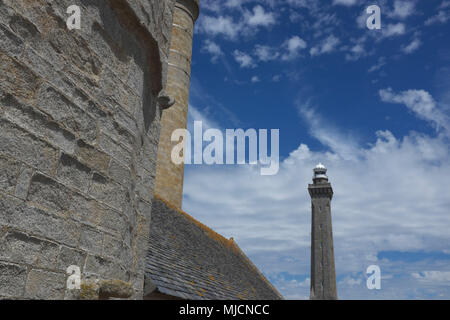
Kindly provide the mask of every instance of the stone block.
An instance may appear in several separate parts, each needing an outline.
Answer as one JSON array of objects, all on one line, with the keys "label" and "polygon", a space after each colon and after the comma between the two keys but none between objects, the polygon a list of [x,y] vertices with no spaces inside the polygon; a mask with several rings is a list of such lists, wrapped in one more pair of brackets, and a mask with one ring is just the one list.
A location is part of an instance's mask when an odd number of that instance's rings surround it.
[{"label": "stone block", "polygon": [[8,233],[3,239],[0,239],[0,259],[17,263],[26,264],[36,264],[38,260],[41,247],[41,240],[27,235],[23,233],[13,231]]},{"label": "stone block", "polygon": [[22,54],[24,47],[24,42],[16,35],[7,28],[4,25],[0,24],[0,48],[9,55],[13,57],[17,58]]},{"label": "stone block", "polygon": [[23,165],[20,170],[17,180],[17,183],[15,191],[15,196],[25,200],[26,198],[27,200],[29,186],[30,186],[31,179],[35,171],[31,167],[24,165]]},{"label": "stone block", "polygon": [[103,213],[100,219],[99,225],[104,228],[114,232],[123,237],[129,232],[127,220],[125,216],[119,211],[112,209],[107,208]]},{"label": "stone block", "polygon": [[81,161],[91,168],[98,171],[102,173],[106,173],[108,169],[110,161],[110,156],[103,152],[88,144],[81,140],[78,140],[76,154],[80,161]]},{"label": "stone block", "polygon": [[125,188],[109,179],[104,177],[100,174],[94,173],[93,176],[92,181],[89,192],[93,197],[114,208],[120,211],[123,210],[127,192]]},{"label": "stone block", "polygon": [[80,267],[81,272],[83,271],[86,255],[86,253],[82,251],[75,249],[70,248],[65,246],[61,246],[61,249],[59,253],[58,260],[58,268],[61,270],[66,271],[69,266],[74,265]]},{"label": "stone block", "polygon": [[17,231],[10,231],[4,238],[0,240],[0,259],[11,262],[39,266],[43,268],[54,269],[56,264],[56,259],[59,250],[59,246],[53,243],[27,235],[27,234]]},{"label": "stone block", "polygon": [[110,155],[119,161],[126,165],[130,165],[132,158],[132,152],[121,145],[110,137],[105,134],[101,133],[99,139],[99,143],[100,149],[109,155]]},{"label": "stone block", "polygon": [[62,273],[58,273],[35,269],[32,269],[29,274],[26,286],[25,297],[28,298],[39,299],[56,300],[60,300],[64,298],[65,289],[66,285],[66,275]]},{"label": "stone block", "polygon": [[130,169],[122,165],[117,161],[113,159],[112,159],[109,170],[109,176],[117,182],[121,184],[126,187],[129,187],[132,183],[132,179]]},{"label": "stone block", "polygon": [[12,192],[14,189],[17,181],[17,177],[21,166],[21,164],[15,160],[4,156],[0,154],[0,189],[1,189],[7,192]]},{"label": "stone block", "polygon": [[[58,86],[58,81],[62,74],[62,69],[64,66],[64,61],[59,61],[61,58],[55,61],[55,54],[50,55],[46,55],[46,53],[41,50],[40,54],[34,49],[30,46],[26,46],[23,53],[22,58],[23,63],[25,64],[37,74],[54,85]],[[45,43],[45,39],[40,42],[36,42],[34,47],[38,46],[39,49],[44,49],[46,52],[45,47],[50,46]],[[44,57],[40,56],[44,53]]]},{"label": "stone block", "polygon": [[103,243],[103,233],[99,232],[97,229],[84,225],[82,228],[80,240],[80,248],[86,251],[96,255],[101,255],[102,251]]},{"label": "stone block", "polygon": [[33,72],[28,68],[9,57],[4,52],[0,50],[0,87],[4,92],[9,93],[17,98],[17,99],[30,102],[34,100],[41,82],[41,79]]},{"label": "stone block", "polygon": [[124,268],[117,263],[111,260],[96,256],[88,255],[86,262],[86,273],[90,274],[94,274],[99,276],[104,279],[115,279],[125,281],[129,281],[129,272]]},{"label": "stone block", "polygon": [[97,133],[97,122],[82,109],[71,102],[70,100],[55,89],[49,86],[45,86],[40,90],[37,107],[52,117],[56,122],[60,123],[83,139],[88,142],[92,142],[96,139]]},{"label": "stone block", "polygon": [[53,47],[57,48],[61,53],[69,62],[68,66],[71,66],[72,71],[78,72],[77,69],[89,77],[94,79],[99,76],[103,67],[103,63],[101,61],[92,51],[89,45],[85,40],[78,36],[76,32],[66,32],[66,26],[64,25],[62,30],[55,28],[51,29],[48,35],[49,41]]},{"label": "stone block", "polygon": [[74,154],[75,142],[75,135],[69,131],[64,129],[45,114],[34,108],[23,104],[18,101],[12,95],[8,94],[0,100],[5,107],[5,118],[37,136],[48,141],[54,145],[62,149],[70,154]]},{"label": "stone block", "polygon": [[69,189],[63,185],[50,178],[38,173],[32,177],[28,195],[28,200],[32,201],[48,208],[58,211],[65,211],[69,209],[72,193]]},{"label": "stone block", "polygon": [[100,89],[97,93],[100,97],[102,96],[106,96],[121,106],[132,114],[134,105],[131,98],[133,94],[132,90],[126,86],[114,71],[107,67],[105,67],[102,73],[101,78],[99,83]]},{"label": "stone block", "polygon": [[153,193],[155,182],[155,176],[154,172],[153,174],[144,169],[138,177],[137,175],[136,186],[136,190],[139,196],[143,199],[149,202],[151,202],[153,197]]},{"label": "stone block", "polygon": [[103,256],[123,261],[122,256],[122,254],[126,251],[121,240],[107,234],[105,234],[105,236],[103,244]]},{"label": "stone block", "polygon": [[35,236],[53,239],[57,242],[59,242],[73,246],[77,246],[79,239],[79,227],[75,222],[68,219],[60,218],[51,215],[43,210],[23,201],[8,195],[4,195],[0,194],[0,212],[3,212],[0,216],[0,224],[8,226],[17,229],[23,230]]},{"label": "stone block", "polygon": [[0,296],[20,298],[24,295],[24,290],[27,277],[27,271],[26,267],[17,265],[0,262]]},{"label": "stone block", "polygon": [[3,132],[0,136],[0,153],[7,154],[21,160],[43,172],[51,174],[55,171],[56,159],[58,154],[58,150],[46,142],[40,139],[14,124],[4,119],[0,119],[0,132]]},{"label": "stone block", "polygon": [[59,246],[58,244],[47,241],[42,241],[41,244],[38,261],[36,265],[41,268],[50,269],[57,269],[57,259],[59,252]]},{"label": "stone block", "polygon": [[118,106],[117,105],[114,109],[113,114],[114,112],[114,118],[119,124],[125,128],[127,128],[130,132],[137,133],[138,131],[136,121],[132,115],[124,110],[124,109]]},{"label": "stone block", "polygon": [[69,208],[70,216],[74,219],[78,221],[88,223],[93,225],[97,225],[105,214],[106,208],[96,200],[88,197],[84,195],[77,193],[73,195],[71,203]]},{"label": "stone block", "polygon": [[56,175],[58,180],[69,186],[74,187],[83,192],[87,192],[89,185],[90,178],[91,174],[91,169],[78,161],[74,158],[68,155],[63,153],[60,158],[59,164]]}]

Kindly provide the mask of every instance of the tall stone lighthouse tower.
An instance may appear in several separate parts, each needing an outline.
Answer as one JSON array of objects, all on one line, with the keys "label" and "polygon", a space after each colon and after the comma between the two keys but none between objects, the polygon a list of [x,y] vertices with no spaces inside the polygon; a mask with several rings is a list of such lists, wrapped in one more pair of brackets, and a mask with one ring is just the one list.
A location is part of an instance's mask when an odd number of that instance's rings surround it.
[{"label": "tall stone lighthouse tower", "polygon": [[326,174],[327,170],[320,162],[314,169],[313,184],[308,184],[308,190],[311,197],[312,220],[311,237],[311,276],[310,299],[315,300],[333,300],[337,299],[337,293],[334,254],[331,211],[330,204],[333,195],[333,191]]},{"label": "tall stone lighthouse tower", "polygon": [[175,165],[171,160],[171,152],[173,147],[178,142],[171,142],[171,136],[173,131],[179,128],[186,129],[187,125],[188,108],[190,81],[192,48],[194,24],[199,15],[199,6],[200,0],[176,0],[173,17],[173,23],[171,37],[171,43],[169,55],[166,91],[170,97],[175,99],[175,105],[163,111],[161,121],[161,127],[158,151],[156,176],[155,185],[155,193],[179,208],[181,209],[183,190],[184,165]]}]

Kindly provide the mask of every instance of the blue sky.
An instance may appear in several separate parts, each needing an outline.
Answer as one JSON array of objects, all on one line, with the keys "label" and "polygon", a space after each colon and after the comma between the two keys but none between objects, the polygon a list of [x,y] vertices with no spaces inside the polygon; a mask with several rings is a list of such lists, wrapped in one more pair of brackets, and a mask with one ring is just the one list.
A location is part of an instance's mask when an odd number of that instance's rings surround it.
[{"label": "blue sky", "polygon": [[[309,298],[310,202],[306,187],[311,180],[313,166],[320,161],[325,164],[335,193],[332,203],[332,210],[339,299],[397,299],[450,298],[450,167],[449,139],[450,131],[450,0],[369,1],[359,0],[202,0],[201,16],[197,22],[193,50],[192,72],[188,127],[196,120],[202,120],[204,125],[222,130],[230,128],[280,129],[280,170],[276,176],[261,176],[254,166],[220,166],[186,165],[183,209],[228,238],[232,237],[267,276],[287,299],[305,299]],[[382,290],[367,290],[365,269],[372,264],[380,265],[382,275]],[[374,3],[381,7],[381,30],[368,30],[366,8]]]}]

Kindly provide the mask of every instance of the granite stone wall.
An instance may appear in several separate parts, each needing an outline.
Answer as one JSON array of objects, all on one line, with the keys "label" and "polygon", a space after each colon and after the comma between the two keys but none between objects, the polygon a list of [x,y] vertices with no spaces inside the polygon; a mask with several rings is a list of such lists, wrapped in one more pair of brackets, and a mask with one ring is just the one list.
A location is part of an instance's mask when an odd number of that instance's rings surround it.
[{"label": "granite stone wall", "polygon": [[[102,290],[95,286],[98,280],[118,281],[132,288],[132,298],[142,298],[145,256],[147,251],[162,106],[157,102],[165,86],[174,0],[0,0],[0,298],[53,299],[67,299],[83,297],[83,288]],[[79,266],[82,274],[82,290],[69,291],[66,287],[66,269],[71,265]],[[81,7],[81,30],[67,30],[66,19],[70,16],[65,12],[71,4]]]}]

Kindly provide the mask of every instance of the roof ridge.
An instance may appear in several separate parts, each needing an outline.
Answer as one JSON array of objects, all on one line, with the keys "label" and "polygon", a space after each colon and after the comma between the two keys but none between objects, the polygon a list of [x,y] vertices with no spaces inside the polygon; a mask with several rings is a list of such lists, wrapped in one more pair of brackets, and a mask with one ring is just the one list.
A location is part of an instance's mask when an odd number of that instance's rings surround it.
[{"label": "roof ridge", "polygon": [[232,249],[236,252],[239,253],[239,248],[238,251],[236,247],[234,244],[234,240],[226,238],[209,227],[199,221],[184,211],[175,206],[175,205],[164,199],[159,195],[155,193],[153,198],[156,198],[161,201],[169,207],[184,216],[189,220],[191,221],[203,230],[214,240],[216,240],[228,247]]}]

